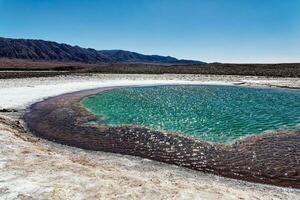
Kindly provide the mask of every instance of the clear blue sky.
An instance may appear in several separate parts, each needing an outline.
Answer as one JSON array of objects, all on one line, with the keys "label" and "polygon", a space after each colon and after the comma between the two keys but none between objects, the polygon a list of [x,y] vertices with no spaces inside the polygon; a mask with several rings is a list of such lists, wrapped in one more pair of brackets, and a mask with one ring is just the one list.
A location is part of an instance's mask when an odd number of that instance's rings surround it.
[{"label": "clear blue sky", "polygon": [[217,61],[224,62],[238,62],[242,63],[255,62],[273,63],[278,62],[300,62],[300,0],[97,0],[0,0],[0,37],[29,38],[49,40],[98,49],[123,49],[148,54],[172,55],[179,58],[203,60],[209,62]]}]

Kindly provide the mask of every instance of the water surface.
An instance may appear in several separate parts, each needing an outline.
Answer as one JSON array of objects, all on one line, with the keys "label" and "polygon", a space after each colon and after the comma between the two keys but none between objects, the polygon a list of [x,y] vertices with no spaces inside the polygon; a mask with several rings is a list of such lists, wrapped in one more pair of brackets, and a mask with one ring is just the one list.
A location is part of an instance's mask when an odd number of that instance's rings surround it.
[{"label": "water surface", "polygon": [[167,86],[137,87],[115,89],[105,93],[85,98],[82,102],[84,106],[99,117],[97,123],[112,126],[130,124],[139,125],[171,132],[179,132],[187,135],[196,137],[209,142],[226,143],[253,134],[260,134],[266,131],[293,128],[298,128],[300,121],[300,93],[298,90],[255,88],[232,86],[195,85],[191,86],[184,85],[178,86],[172,86]]}]

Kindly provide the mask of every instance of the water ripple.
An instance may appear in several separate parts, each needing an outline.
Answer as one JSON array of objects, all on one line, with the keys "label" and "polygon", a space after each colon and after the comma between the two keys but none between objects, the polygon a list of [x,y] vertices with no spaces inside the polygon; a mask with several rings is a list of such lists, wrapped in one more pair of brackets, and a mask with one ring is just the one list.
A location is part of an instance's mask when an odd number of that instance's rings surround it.
[{"label": "water ripple", "polygon": [[291,128],[295,128],[300,122],[300,92],[295,90],[281,89],[250,88],[246,87],[230,86],[212,86],[205,85],[201,86],[163,86],[141,87],[126,88],[116,89],[109,92],[84,99],[83,104],[94,113],[100,117],[97,123],[116,126],[114,125],[134,124],[174,132],[180,132],[192,136],[200,138],[206,141],[220,143],[230,142],[239,138],[254,134],[259,134],[269,130],[274,130]]}]

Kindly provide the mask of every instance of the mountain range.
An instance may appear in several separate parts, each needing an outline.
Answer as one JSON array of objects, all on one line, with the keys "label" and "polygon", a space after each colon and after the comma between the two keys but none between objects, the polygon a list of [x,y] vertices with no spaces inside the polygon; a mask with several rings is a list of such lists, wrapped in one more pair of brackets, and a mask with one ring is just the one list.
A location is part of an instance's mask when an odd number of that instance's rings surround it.
[{"label": "mountain range", "polygon": [[29,39],[16,39],[6,38],[0,37],[0,58],[28,59],[32,60],[45,61],[75,62],[88,63],[134,63],[169,64],[201,64],[206,63],[201,61],[177,59],[177,58],[169,56],[151,55],[146,55],[128,51],[120,50],[97,50],[90,48],[84,48],[77,46],[72,46],[67,44],[41,40]]}]

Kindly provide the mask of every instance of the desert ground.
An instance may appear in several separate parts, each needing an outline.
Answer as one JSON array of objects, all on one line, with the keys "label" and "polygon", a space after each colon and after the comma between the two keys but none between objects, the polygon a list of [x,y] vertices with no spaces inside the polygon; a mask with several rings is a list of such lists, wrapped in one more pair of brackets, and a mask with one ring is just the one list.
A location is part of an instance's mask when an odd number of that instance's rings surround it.
[{"label": "desert ground", "polygon": [[182,75],[170,74],[159,75],[92,74],[88,75],[72,75],[48,77],[9,79],[0,79],[0,150],[1,154],[0,161],[0,199],[291,199],[295,200],[300,199],[300,190],[285,188],[234,180],[153,161],[136,157],[109,153],[88,151],[58,144],[38,138],[27,131],[22,116],[31,104],[49,97],[65,93],[87,89],[110,86],[165,84],[233,84],[249,86],[270,87],[300,88],[300,78],[278,78],[250,76],[216,75],[194,75],[188,74]]}]

